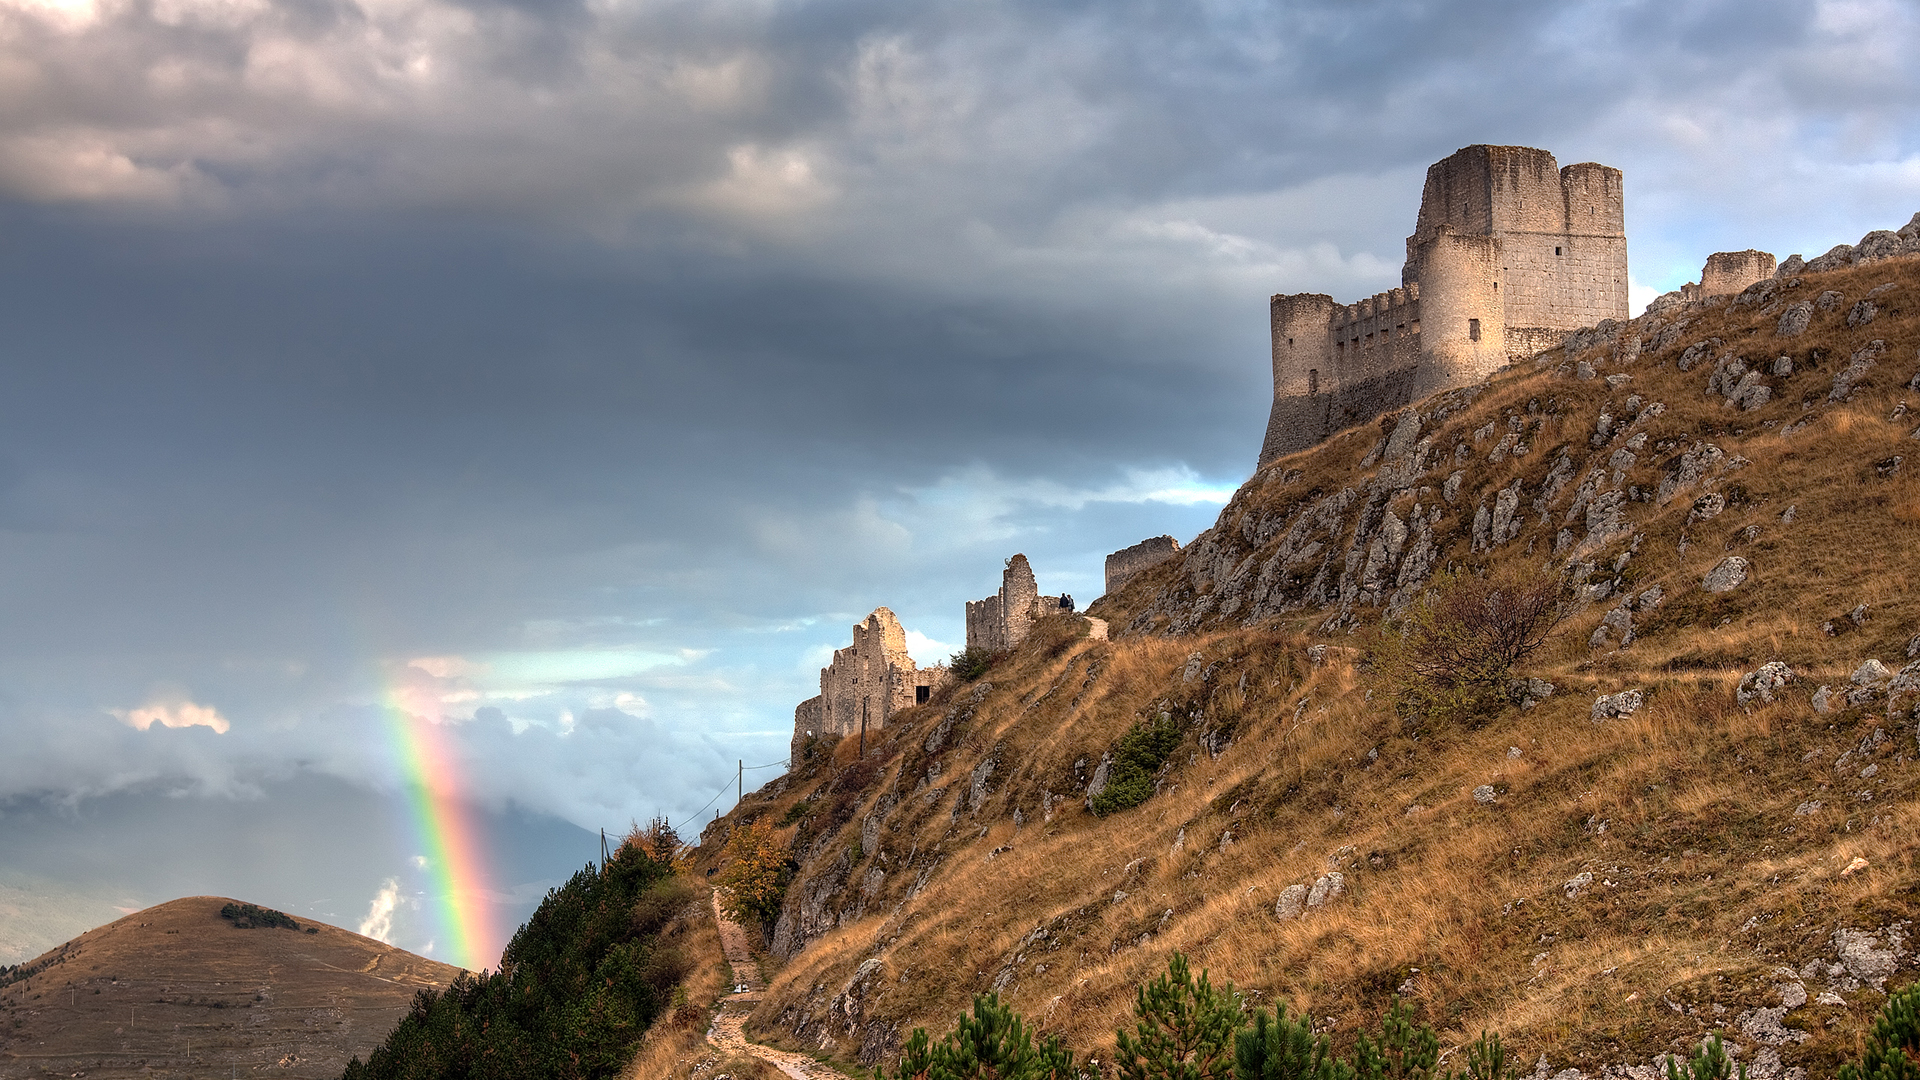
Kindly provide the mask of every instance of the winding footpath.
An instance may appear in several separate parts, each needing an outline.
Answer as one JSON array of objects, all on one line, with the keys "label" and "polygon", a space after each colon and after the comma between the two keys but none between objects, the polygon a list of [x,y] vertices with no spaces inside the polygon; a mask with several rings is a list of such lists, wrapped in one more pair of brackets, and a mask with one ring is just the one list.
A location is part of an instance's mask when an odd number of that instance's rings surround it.
[{"label": "winding footpath", "polygon": [[763,996],[766,988],[754,960],[746,931],[722,912],[717,891],[711,900],[724,954],[733,971],[733,992],[724,998],[707,1035],[708,1041],[720,1050],[748,1054],[764,1060],[794,1080],[851,1080],[846,1075],[801,1054],[779,1050],[749,1041],[744,1034],[744,1024],[748,1015]]}]

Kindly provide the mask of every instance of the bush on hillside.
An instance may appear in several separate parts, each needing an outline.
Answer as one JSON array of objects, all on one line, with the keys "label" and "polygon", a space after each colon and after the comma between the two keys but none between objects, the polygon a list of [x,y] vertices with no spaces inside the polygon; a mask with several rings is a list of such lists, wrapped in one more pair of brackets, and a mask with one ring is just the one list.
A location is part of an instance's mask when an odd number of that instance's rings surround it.
[{"label": "bush on hillside", "polygon": [[975,646],[969,646],[952,654],[949,658],[948,666],[957,681],[964,683],[974,681],[986,672],[992,664],[993,654],[986,649]]},{"label": "bush on hillside", "polygon": [[1169,713],[1162,712],[1152,723],[1135,723],[1115,745],[1107,785],[1092,799],[1091,810],[1097,817],[1140,805],[1153,793],[1155,776],[1181,741],[1182,733],[1178,724]]},{"label": "bush on hillside", "polygon": [[1398,632],[1385,635],[1382,644],[1384,665],[1396,685],[1396,697],[1403,713],[1439,720],[1480,718],[1504,706],[1515,669],[1540,649],[1567,612],[1566,587],[1560,579],[1541,575],[1500,575],[1470,576],[1447,573],[1436,576],[1431,589],[1405,614]]},{"label": "bush on hillside", "polygon": [[1844,1063],[1838,1071],[1839,1080],[1920,1080],[1920,983],[1892,994],[1873,1022],[1867,1036],[1865,1049],[1860,1063]]},{"label": "bush on hillside", "polygon": [[601,869],[589,865],[560,888],[552,891],[504,950],[500,972],[463,973],[443,992],[421,990],[407,1015],[363,1063],[357,1056],[345,1071],[344,1080],[451,1080],[455,1078],[547,1078],[574,1080],[616,1077],[652,1021],[665,1009],[689,965],[681,954],[658,943],[658,912],[643,903],[655,889],[685,889],[671,878],[670,868],[635,845],[623,845]]},{"label": "bush on hillside", "polygon": [[285,913],[276,910],[263,908],[250,903],[235,903],[229,902],[221,908],[220,915],[234,924],[235,928],[245,929],[256,928],[282,928],[299,931],[300,925]]},{"label": "bush on hillside", "polygon": [[1287,1005],[1281,1001],[1273,1014],[1259,1008],[1253,1012],[1251,1026],[1242,1028],[1235,1034],[1233,1080],[1353,1080],[1355,1070],[1343,1060],[1333,1055],[1328,1037],[1314,1034],[1309,1017],[1288,1015]]},{"label": "bush on hillside", "polygon": [[716,886],[724,890],[720,904],[729,917],[745,925],[767,927],[778,917],[794,868],[788,852],[775,836],[771,827],[762,820],[737,827],[728,839],[723,854],[729,862],[715,880]]},{"label": "bush on hillside", "polygon": [[1035,1042],[1021,1015],[999,1001],[997,992],[974,996],[971,1014],[963,1014],[939,1044],[933,1044],[924,1028],[914,1028],[892,1080],[1075,1080],[1082,1075],[1075,1065],[1072,1054],[1054,1036]]},{"label": "bush on hillside", "polygon": [[1354,1069],[1357,1080],[1431,1080],[1438,1057],[1439,1045],[1437,1035],[1430,1025],[1415,1025],[1410,1007],[1396,996],[1383,1016],[1381,1037],[1377,1041],[1362,1032],[1356,1039]]},{"label": "bush on hillside", "polygon": [[1231,982],[1216,990],[1204,970],[1196,981],[1182,952],[1173,953],[1166,973],[1137,990],[1135,1033],[1117,1032],[1117,1073],[1126,1080],[1154,1080],[1177,1077],[1183,1080],[1235,1080],[1236,1034],[1244,1024],[1240,998]]},{"label": "bush on hillside", "polygon": [[[1733,1080],[1735,1070],[1725,1050],[1720,1034],[1715,1031],[1695,1052],[1684,1067],[1673,1057],[1667,1057],[1666,1068],[1668,1080]],[[1737,1071],[1738,1080],[1747,1080],[1747,1068],[1742,1064]]]}]

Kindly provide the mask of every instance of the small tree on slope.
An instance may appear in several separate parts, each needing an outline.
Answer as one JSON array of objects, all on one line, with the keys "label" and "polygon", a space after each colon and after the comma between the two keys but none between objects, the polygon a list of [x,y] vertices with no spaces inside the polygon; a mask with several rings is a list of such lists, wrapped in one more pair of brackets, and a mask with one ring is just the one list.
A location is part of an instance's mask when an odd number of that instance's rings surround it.
[{"label": "small tree on slope", "polygon": [[1231,982],[1216,991],[1204,970],[1196,982],[1183,953],[1174,952],[1166,974],[1139,989],[1134,1010],[1136,1025],[1134,1036],[1117,1032],[1117,1067],[1122,1080],[1233,1080],[1235,1034],[1244,1022],[1239,997]]}]

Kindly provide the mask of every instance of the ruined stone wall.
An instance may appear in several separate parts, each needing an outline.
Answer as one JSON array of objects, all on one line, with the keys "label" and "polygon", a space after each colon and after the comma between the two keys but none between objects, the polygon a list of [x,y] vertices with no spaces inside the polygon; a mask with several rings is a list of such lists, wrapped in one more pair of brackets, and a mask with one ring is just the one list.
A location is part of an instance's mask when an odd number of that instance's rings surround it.
[{"label": "ruined stone wall", "polygon": [[1133,576],[1178,554],[1181,545],[1169,534],[1144,540],[1134,545],[1108,555],[1104,567],[1104,587],[1107,594],[1114,594]]},{"label": "ruined stone wall", "polygon": [[966,640],[968,648],[977,648],[990,652],[1002,651],[1009,647],[1005,633],[1005,622],[1001,615],[1000,596],[996,594],[979,601],[967,601],[966,606]]},{"label": "ruined stone wall", "polygon": [[966,606],[967,646],[997,652],[1015,647],[1025,640],[1035,619],[1063,609],[1063,596],[1040,596],[1029,562],[1023,554],[1017,554],[1008,560],[999,592],[980,601],[969,601]]},{"label": "ruined stone wall", "polygon": [[1721,295],[1736,295],[1755,283],[1773,277],[1776,270],[1776,258],[1770,253],[1753,249],[1734,252],[1715,252],[1709,256],[1703,269],[1696,299]]},{"label": "ruined stone wall", "polygon": [[820,672],[821,704],[818,730],[822,733],[841,735],[856,734],[864,721],[869,730],[883,726],[890,714],[914,705],[914,686],[911,675],[917,670],[906,650],[904,630],[890,610],[882,606],[853,628],[853,644],[834,652],[831,663]]},{"label": "ruined stone wall", "polygon": [[790,746],[789,763],[797,763],[806,740],[811,736],[823,733],[825,712],[823,698],[817,695],[802,702],[796,707],[794,717],[794,733]]}]

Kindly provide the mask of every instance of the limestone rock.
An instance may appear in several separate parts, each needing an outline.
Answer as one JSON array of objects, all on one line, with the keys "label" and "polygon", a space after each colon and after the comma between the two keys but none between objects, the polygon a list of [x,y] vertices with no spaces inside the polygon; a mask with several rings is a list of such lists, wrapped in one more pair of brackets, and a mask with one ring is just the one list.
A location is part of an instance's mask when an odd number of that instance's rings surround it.
[{"label": "limestone rock", "polygon": [[1849,327],[1854,328],[1870,324],[1878,314],[1878,308],[1871,300],[1863,299],[1855,304],[1850,310],[1846,318],[1846,322]]},{"label": "limestone rock", "polygon": [[1805,332],[1811,321],[1813,306],[1811,302],[1802,301],[1789,307],[1781,316],[1776,326],[1776,335],[1784,337],[1796,336]]},{"label": "limestone rock", "polygon": [[1594,875],[1590,872],[1583,871],[1566,882],[1563,886],[1563,892],[1567,899],[1572,900],[1577,898],[1594,882]]},{"label": "limestone rock", "polygon": [[1750,564],[1744,557],[1730,555],[1724,558],[1704,576],[1702,583],[1703,589],[1710,593],[1724,593],[1739,587],[1747,581]]},{"label": "limestone rock", "polygon": [[1303,914],[1309,894],[1309,887],[1303,884],[1292,884],[1281,890],[1274,912],[1276,917],[1283,920],[1296,918]]},{"label": "limestone rock", "polygon": [[1826,715],[1836,711],[1835,694],[1829,686],[1823,684],[1812,695],[1811,704],[1817,714]]},{"label": "limestone rock", "polygon": [[1848,679],[1854,686],[1876,686],[1886,682],[1893,677],[1890,671],[1880,660],[1870,658],[1858,666]]},{"label": "limestone rock", "polygon": [[1792,669],[1782,661],[1772,661],[1743,676],[1736,690],[1736,700],[1738,704],[1747,705],[1754,702],[1771,703],[1796,677]]},{"label": "limestone rock", "polygon": [[1724,510],[1726,503],[1724,495],[1714,491],[1695,500],[1689,512],[1687,521],[1689,525],[1712,519]]},{"label": "limestone rock", "polygon": [[1512,699],[1518,702],[1523,711],[1530,709],[1551,696],[1558,688],[1553,684],[1545,680],[1529,677],[1514,681],[1509,688]]},{"label": "limestone rock", "polygon": [[1346,887],[1344,875],[1336,871],[1326,873],[1316,880],[1308,893],[1305,903],[1307,910],[1317,909],[1343,896]]},{"label": "limestone rock", "polygon": [[1697,443],[1684,453],[1662,480],[1658,488],[1657,502],[1664,506],[1682,491],[1695,485],[1727,464],[1727,455],[1714,444]]},{"label": "limestone rock", "polygon": [[1884,340],[1876,339],[1852,354],[1847,367],[1834,376],[1831,389],[1827,399],[1831,403],[1842,402],[1850,399],[1856,386],[1864,379],[1880,357],[1886,353],[1887,346]]},{"label": "limestone rock", "polygon": [[1615,718],[1624,718],[1630,716],[1644,704],[1644,691],[1637,689],[1628,689],[1609,695],[1602,695],[1596,698],[1590,710],[1591,719],[1597,721]]},{"label": "limestone rock", "polygon": [[1496,789],[1491,785],[1481,785],[1472,790],[1472,797],[1478,803],[1485,805],[1494,803],[1498,797]]}]

